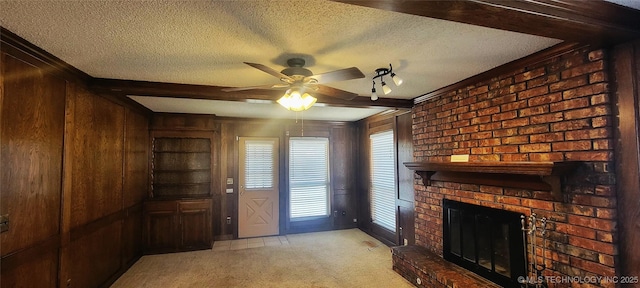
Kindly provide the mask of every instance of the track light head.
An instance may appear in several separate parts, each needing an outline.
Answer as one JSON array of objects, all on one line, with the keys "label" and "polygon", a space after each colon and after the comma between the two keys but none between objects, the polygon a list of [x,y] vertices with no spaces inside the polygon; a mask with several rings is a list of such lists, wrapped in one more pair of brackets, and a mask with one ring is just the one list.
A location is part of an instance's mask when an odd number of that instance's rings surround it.
[{"label": "track light head", "polygon": [[394,73],[391,73],[390,75],[395,85],[398,86],[402,85],[403,81],[403,79],[399,77]]},{"label": "track light head", "polygon": [[384,94],[386,95],[390,93],[392,91],[390,87],[389,89],[389,87],[384,81],[380,84],[382,84],[382,89]]}]

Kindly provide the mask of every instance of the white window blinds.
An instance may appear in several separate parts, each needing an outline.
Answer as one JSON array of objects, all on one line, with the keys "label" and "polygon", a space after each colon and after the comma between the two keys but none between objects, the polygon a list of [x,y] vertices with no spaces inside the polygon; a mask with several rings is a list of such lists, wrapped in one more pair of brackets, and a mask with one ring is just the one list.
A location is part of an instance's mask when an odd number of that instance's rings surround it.
[{"label": "white window blinds", "polygon": [[305,217],[324,216],[329,215],[329,173],[328,138],[298,137],[295,138],[291,137],[289,143],[290,150],[289,159],[290,219]]},{"label": "white window blinds", "polygon": [[245,140],[245,183],[246,189],[267,189],[273,187],[274,175],[273,167],[274,163],[274,142],[266,140]]},{"label": "white window blinds", "polygon": [[370,186],[371,216],[373,222],[383,227],[392,231],[396,230],[396,213],[395,201],[396,197],[395,180],[395,165],[394,136],[393,131],[387,131],[370,135],[370,139],[371,147],[370,151],[371,155]]}]

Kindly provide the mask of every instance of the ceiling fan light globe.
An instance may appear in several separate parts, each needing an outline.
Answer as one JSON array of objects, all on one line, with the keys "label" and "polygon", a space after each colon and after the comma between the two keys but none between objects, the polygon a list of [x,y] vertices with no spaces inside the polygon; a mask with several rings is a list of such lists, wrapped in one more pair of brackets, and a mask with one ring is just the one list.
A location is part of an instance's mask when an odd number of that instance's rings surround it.
[{"label": "ceiling fan light globe", "polygon": [[289,94],[286,94],[276,101],[278,102],[277,103],[289,110],[291,110],[292,105],[291,96],[290,98]]},{"label": "ceiling fan light globe", "polygon": [[305,111],[311,107],[317,102],[317,98],[314,97],[307,93],[303,93],[305,94],[302,97],[302,105]]},{"label": "ceiling fan light globe", "polygon": [[302,98],[300,91],[296,90],[293,90],[290,95],[290,98],[294,100],[295,101],[297,101]]}]

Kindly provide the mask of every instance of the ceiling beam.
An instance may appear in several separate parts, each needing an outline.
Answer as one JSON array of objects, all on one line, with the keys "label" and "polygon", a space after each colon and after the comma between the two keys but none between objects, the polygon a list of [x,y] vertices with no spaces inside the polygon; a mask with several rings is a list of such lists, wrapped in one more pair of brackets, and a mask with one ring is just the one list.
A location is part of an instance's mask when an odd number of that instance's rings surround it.
[{"label": "ceiling beam", "polygon": [[[129,95],[195,99],[247,102],[257,101],[269,101],[273,103],[282,95],[283,91],[273,90],[258,90],[227,92],[221,90],[228,87],[200,85],[154,82],[97,78],[93,78],[90,85],[92,90],[97,92],[115,94],[125,98]],[[376,101],[371,101],[369,97],[360,96],[352,100],[347,100],[334,97],[324,97],[318,94],[318,103],[333,107],[374,108],[378,107],[395,108],[411,108],[413,104],[413,100],[402,99],[380,98]]]},{"label": "ceiling beam", "polygon": [[604,1],[562,0],[462,0],[455,1],[413,0],[396,1],[391,0],[331,0],[338,2],[446,20],[552,38],[573,42],[610,45],[640,38],[640,11]]}]

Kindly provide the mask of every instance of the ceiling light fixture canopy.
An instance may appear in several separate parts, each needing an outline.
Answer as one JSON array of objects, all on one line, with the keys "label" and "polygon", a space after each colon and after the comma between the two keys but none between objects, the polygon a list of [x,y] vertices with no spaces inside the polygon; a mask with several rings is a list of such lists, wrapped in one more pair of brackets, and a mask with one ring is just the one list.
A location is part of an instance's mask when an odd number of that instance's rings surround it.
[{"label": "ceiling light fixture canopy", "polygon": [[375,85],[375,79],[380,78],[382,90],[385,95],[389,94],[393,90],[383,81],[383,76],[390,75],[395,85],[399,86],[403,84],[403,80],[393,72],[391,63],[388,68],[379,68],[375,70],[376,75],[373,78],[373,85],[372,89],[371,100],[374,101],[378,99],[376,92]]},{"label": "ceiling light fixture canopy", "polygon": [[316,103],[317,99],[304,91],[304,90],[298,87],[294,87],[286,91],[286,92],[277,102],[282,106],[289,110],[298,112],[306,110],[313,106]]}]

